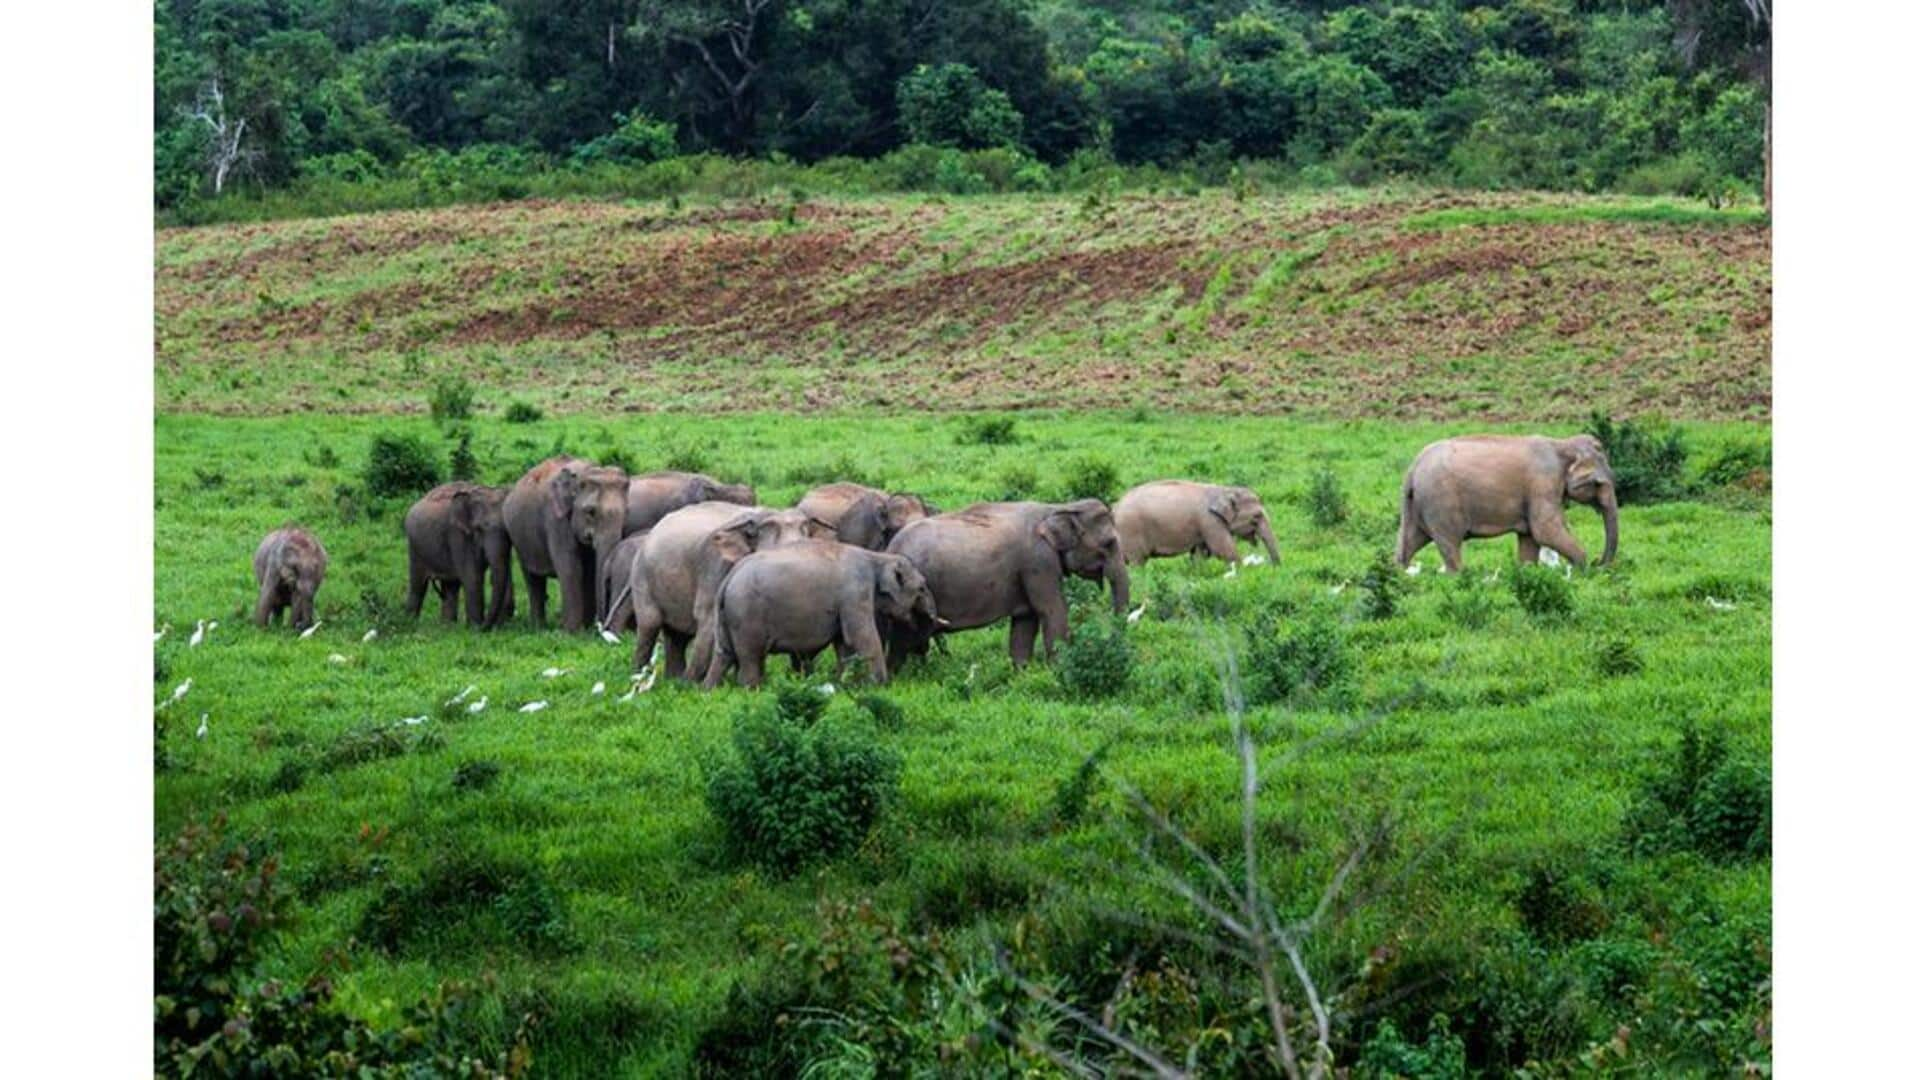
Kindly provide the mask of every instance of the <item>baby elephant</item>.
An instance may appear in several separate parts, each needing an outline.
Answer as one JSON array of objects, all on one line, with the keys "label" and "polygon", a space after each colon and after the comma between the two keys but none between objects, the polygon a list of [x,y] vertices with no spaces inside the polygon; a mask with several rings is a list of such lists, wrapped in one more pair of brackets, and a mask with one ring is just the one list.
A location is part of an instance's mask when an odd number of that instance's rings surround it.
[{"label": "baby elephant", "polygon": [[1126,563],[1137,566],[1152,558],[1187,554],[1207,554],[1237,566],[1240,560],[1236,540],[1256,540],[1263,544],[1271,561],[1278,562],[1277,543],[1261,499],[1249,488],[1173,480],[1146,483],[1129,490],[1112,508]]},{"label": "baby elephant", "polygon": [[[464,590],[468,625],[493,629],[513,614],[511,571],[512,548],[502,512],[508,489],[454,481],[432,489],[409,509],[402,524],[408,540],[409,564],[408,613],[417,618],[429,586],[437,587],[442,598],[442,619],[453,621],[461,594]],[[486,581],[491,574],[491,601],[486,598]]]},{"label": "baby elephant", "polygon": [[257,549],[254,558],[254,572],[260,589],[254,619],[257,625],[265,628],[285,610],[291,609],[290,622],[295,629],[304,629],[314,624],[314,597],[324,579],[328,563],[327,553],[316,537],[299,525],[287,525],[268,534]]},{"label": "baby elephant", "polygon": [[1585,565],[1587,554],[1567,526],[1563,504],[1569,499],[1598,507],[1606,532],[1601,563],[1612,561],[1618,545],[1618,508],[1613,474],[1601,443],[1589,434],[1560,439],[1537,436],[1474,435],[1443,440],[1423,448],[1404,479],[1397,561],[1404,567],[1429,541],[1439,548],[1447,571],[1458,572],[1462,565],[1461,545],[1466,538],[1518,534],[1518,558],[1524,563],[1538,561],[1541,546],[1552,549],[1576,565]]},{"label": "baby elephant", "polygon": [[903,556],[876,553],[833,541],[807,540],[761,550],[740,560],[721,586],[715,617],[714,653],[703,684],[708,688],[719,686],[729,668],[737,667],[740,685],[755,688],[763,682],[765,658],[771,653],[787,654],[800,666],[831,645],[842,660],[851,654],[864,660],[876,684],[888,682],[880,620],[939,624],[932,594],[921,572]]}]

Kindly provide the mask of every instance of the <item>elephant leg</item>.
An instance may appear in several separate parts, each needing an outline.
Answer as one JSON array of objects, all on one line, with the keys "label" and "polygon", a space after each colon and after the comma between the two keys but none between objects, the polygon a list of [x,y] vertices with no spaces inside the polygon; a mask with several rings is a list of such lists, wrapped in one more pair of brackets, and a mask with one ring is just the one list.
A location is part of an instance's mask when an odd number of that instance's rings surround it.
[{"label": "elephant leg", "polygon": [[546,619],[547,589],[546,591],[547,577],[528,570],[523,567],[523,574],[527,589],[530,613],[532,624],[535,629],[545,629]]},{"label": "elephant leg", "polygon": [[1576,566],[1584,567],[1587,562],[1586,552],[1564,523],[1564,519],[1556,513],[1538,515],[1529,520],[1529,529],[1534,539],[1538,544],[1552,549]]},{"label": "elephant leg", "polygon": [[263,628],[269,626],[275,613],[278,589],[271,579],[266,583],[262,584],[259,591],[254,617],[255,624]]},{"label": "elephant leg", "polygon": [[1540,546],[1531,536],[1523,532],[1517,535],[1517,561],[1522,564],[1530,564],[1539,562]]},{"label": "elephant leg", "polygon": [[682,634],[668,627],[664,632],[666,640],[666,645],[663,669],[666,676],[678,678],[690,678],[687,666],[687,646],[691,639],[689,635]]},{"label": "elephant leg", "polygon": [[314,624],[314,590],[301,589],[296,594],[291,613],[294,628],[302,630]]},{"label": "elephant leg", "polygon": [[407,613],[410,619],[417,619],[422,609],[426,592],[429,585],[429,576],[427,570],[416,555],[410,551],[409,556]]},{"label": "elephant leg", "polygon": [[752,626],[742,626],[730,635],[730,653],[734,663],[739,684],[747,688],[757,688],[763,684],[767,644],[764,634]]},{"label": "elephant leg", "polygon": [[1035,615],[1014,616],[1011,621],[1009,641],[1010,653],[1013,665],[1017,668],[1022,667],[1030,661],[1039,629],[1039,620]]},{"label": "elephant leg", "polygon": [[461,586],[465,596],[465,610],[467,623],[471,627],[479,627],[485,624],[486,618],[483,568],[473,567],[463,574]]},{"label": "elephant leg", "polygon": [[1446,573],[1459,573],[1463,567],[1461,540],[1453,537],[1434,536],[1431,541],[1441,552]]},{"label": "elephant leg", "polygon": [[1209,555],[1236,566],[1240,560],[1236,543],[1224,524],[1208,513],[1201,525],[1201,539]]},{"label": "elephant leg", "polygon": [[794,673],[804,678],[810,676],[813,662],[818,652],[804,654],[795,652],[789,656],[791,668]]},{"label": "elephant leg", "polygon": [[663,625],[659,612],[650,604],[636,606],[636,639],[633,668],[636,673],[646,667],[650,662]]},{"label": "elephant leg", "polygon": [[[877,626],[872,618],[857,618],[851,619],[852,625],[844,627],[848,647],[867,665],[869,678],[875,685],[884,685],[890,680],[885,656]],[[840,651],[836,648],[837,657]]]},{"label": "elephant leg", "polygon": [[461,585],[454,579],[440,579],[437,584],[441,599],[441,622],[452,623],[457,619]]},{"label": "elephant leg", "polygon": [[1432,539],[1420,525],[1411,512],[1404,512],[1402,518],[1396,553],[1396,562],[1404,569],[1412,560]]},{"label": "elephant leg", "polygon": [[591,596],[591,582],[577,569],[570,573],[562,570],[559,574],[561,599],[560,627],[567,632],[578,632],[585,629],[590,615],[595,609]]}]

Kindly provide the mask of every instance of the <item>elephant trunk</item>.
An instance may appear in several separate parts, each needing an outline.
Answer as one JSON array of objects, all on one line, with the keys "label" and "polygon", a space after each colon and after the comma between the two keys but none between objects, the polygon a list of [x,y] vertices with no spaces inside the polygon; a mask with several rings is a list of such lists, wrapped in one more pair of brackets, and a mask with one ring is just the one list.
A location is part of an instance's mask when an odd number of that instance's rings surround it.
[{"label": "elephant trunk", "polygon": [[1280,557],[1277,547],[1277,542],[1269,520],[1264,515],[1258,520],[1257,531],[1258,539],[1264,545],[1270,562],[1277,565]]},{"label": "elephant trunk", "polygon": [[1615,556],[1618,544],[1618,504],[1611,485],[1602,488],[1598,498],[1599,510],[1603,519],[1605,536],[1603,552],[1599,560],[1601,564],[1611,563]]},{"label": "elephant trunk", "polygon": [[1116,556],[1107,561],[1104,575],[1111,590],[1112,598],[1112,610],[1115,615],[1125,615],[1128,609],[1130,597],[1130,582],[1125,560]]}]

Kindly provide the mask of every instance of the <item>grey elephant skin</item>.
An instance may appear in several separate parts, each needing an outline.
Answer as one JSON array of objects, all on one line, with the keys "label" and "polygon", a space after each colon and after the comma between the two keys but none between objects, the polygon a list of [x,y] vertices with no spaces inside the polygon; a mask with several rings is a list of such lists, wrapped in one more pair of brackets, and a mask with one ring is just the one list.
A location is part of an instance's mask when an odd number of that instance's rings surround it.
[{"label": "grey elephant skin", "polygon": [[889,675],[881,631],[882,623],[938,622],[937,607],[926,580],[910,560],[837,542],[813,540],[779,546],[745,556],[724,579],[714,612],[714,649],[703,684],[710,689],[720,685],[729,669],[737,669],[740,685],[755,688],[763,682],[766,656],[775,653],[788,655],[803,669],[820,651],[833,646],[841,660],[857,654],[875,683],[886,684]]},{"label": "grey elephant skin", "polygon": [[[897,534],[888,551],[908,557],[927,579],[945,625],[927,633],[941,633],[991,625],[1002,619],[1010,619],[1009,651],[1016,667],[1031,659],[1036,636],[1043,633],[1045,653],[1050,659],[1057,643],[1069,637],[1068,612],[1062,583],[1068,574],[1109,584],[1115,614],[1126,611],[1130,581],[1111,510],[1096,498],[1062,504],[1027,502],[979,504],[914,522]],[[929,636],[901,631],[888,643],[895,671],[906,655],[925,653]]]},{"label": "grey elephant skin", "polygon": [[596,584],[596,606],[606,613],[601,622],[605,628],[614,631],[624,631],[633,625],[633,606],[628,586],[633,562],[651,530],[642,530],[623,537],[613,550],[609,558],[599,563]]},{"label": "grey elephant skin", "polygon": [[328,564],[328,555],[318,539],[306,529],[296,525],[287,525],[269,533],[256,549],[253,565],[259,592],[253,621],[263,628],[277,620],[282,612],[290,612],[289,621],[294,629],[304,629],[314,624],[314,598],[324,580]]},{"label": "grey elephant skin", "polygon": [[726,502],[746,506],[757,505],[756,491],[750,485],[725,483],[705,474],[679,471],[661,471],[634,476],[629,479],[624,533],[629,535],[649,529],[673,511],[702,502]]},{"label": "grey elephant skin", "polygon": [[711,615],[723,580],[736,563],[760,549],[815,538],[831,538],[832,530],[797,510],[780,511],[711,501],[673,511],[647,532],[631,563],[626,594],[632,605],[636,635],[633,670],[638,671],[650,662],[656,642],[665,636],[664,672],[670,676],[696,678],[704,674],[711,655]]},{"label": "grey elephant skin", "polygon": [[1240,560],[1237,540],[1256,540],[1265,547],[1269,560],[1278,563],[1279,553],[1270,521],[1261,499],[1250,488],[1176,480],[1161,480],[1140,485],[1126,492],[1112,509],[1126,561],[1132,567],[1151,559],[1186,554],[1205,554],[1237,565]]},{"label": "grey elephant skin", "polygon": [[883,551],[899,531],[911,522],[937,514],[938,510],[919,496],[911,493],[892,493],[852,482],[839,482],[815,488],[802,497],[796,507],[833,527],[840,542],[875,551]]},{"label": "grey elephant skin", "polygon": [[598,614],[593,588],[598,563],[609,557],[623,535],[629,479],[621,469],[599,466],[581,459],[561,455],[541,462],[523,475],[506,497],[503,514],[526,581],[532,620],[536,628],[545,626],[547,580],[557,578],[560,584],[562,629],[582,631]]},{"label": "grey elephant skin", "polygon": [[1448,572],[1458,572],[1462,565],[1461,547],[1465,539],[1517,534],[1520,562],[1536,562],[1543,545],[1576,565],[1585,566],[1588,555],[1566,524],[1564,505],[1569,500],[1597,507],[1606,531],[1601,563],[1612,561],[1618,547],[1618,507],[1613,474],[1601,443],[1589,434],[1560,439],[1541,436],[1472,435],[1443,440],[1424,447],[1411,466],[1403,483],[1397,561],[1404,567],[1429,542],[1439,548]]},{"label": "grey elephant skin", "polygon": [[441,593],[443,620],[453,621],[460,594],[464,592],[466,621],[472,627],[494,628],[513,614],[512,546],[503,515],[508,489],[454,481],[431,490],[409,508],[402,525],[408,540],[409,572],[408,614],[417,618],[430,585]]}]

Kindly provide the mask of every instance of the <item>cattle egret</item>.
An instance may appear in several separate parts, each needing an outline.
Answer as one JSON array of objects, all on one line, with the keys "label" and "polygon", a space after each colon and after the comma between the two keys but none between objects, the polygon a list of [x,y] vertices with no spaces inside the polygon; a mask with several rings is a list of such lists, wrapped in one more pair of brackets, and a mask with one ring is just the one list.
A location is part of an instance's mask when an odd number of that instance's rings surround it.
[{"label": "cattle egret", "polygon": [[1329,588],[1329,594],[1333,596],[1340,596],[1349,583],[1344,581]]},{"label": "cattle egret", "polygon": [[536,700],[525,704],[518,709],[519,713],[531,714],[546,709],[549,703],[544,700]]},{"label": "cattle egret", "polygon": [[370,628],[363,636],[361,640],[363,644],[371,642],[378,636],[378,632],[377,628]]},{"label": "cattle egret", "polygon": [[1734,610],[1736,606],[1734,602],[1720,599],[1709,596],[1705,598],[1706,605],[1711,609],[1717,611],[1727,611]]},{"label": "cattle egret", "polygon": [[1237,577],[1238,568],[1237,564],[1229,567],[1223,575],[1224,578],[1231,579]]},{"label": "cattle egret", "polygon": [[310,638],[322,625],[322,621],[316,620],[313,624],[299,634],[299,638],[303,640]]},{"label": "cattle egret", "polygon": [[831,696],[837,692],[837,687],[830,682],[822,684],[819,688],[819,692],[824,696]]},{"label": "cattle egret", "polygon": [[1418,576],[1421,572],[1421,565],[1416,562],[1414,563],[1409,563],[1404,572],[1408,576]]},{"label": "cattle egret", "polygon": [[152,641],[156,643],[163,638],[170,629],[170,624],[163,624],[163,626],[154,632]]},{"label": "cattle egret", "polygon": [[567,670],[556,667],[549,667],[541,672],[542,676],[549,679],[556,678],[567,673]]},{"label": "cattle egret", "polygon": [[1550,548],[1542,548],[1539,553],[1539,561],[1544,565],[1551,567],[1556,567],[1560,565],[1562,561],[1560,556],[1557,552]]},{"label": "cattle egret", "polygon": [[341,665],[347,664],[349,661],[347,657],[338,653],[331,653],[327,658],[329,663]]},{"label": "cattle egret", "polygon": [[1242,565],[1251,566],[1255,566],[1264,565],[1267,561],[1266,556],[1256,553],[1247,556],[1241,560]]},{"label": "cattle egret", "polygon": [[1139,622],[1147,609],[1147,605],[1143,603],[1127,615],[1126,620],[1128,624],[1135,624]]},{"label": "cattle egret", "polygon": [[600,695],[604,693],[606,688],[604,681],[596,681],[590,691],[590,695]]},{"label": "cattle egret", "polygon": [[182,699],[191,688],[193,680],[188,678],[174,689],[170,698],[158,707],[164,708]]},{"label": "cattle egret", "polygon": [[477,689],[477,685],[470,685],[453,697],[447,700],[444,704],[450,706],[463,702]]},{"label": "cattle egret", "polygon": [[603,628],[599,630],[599,635],[605,643],[617,645],[621,643],[619,635],[608,629]]},{"label": "cattle egret", "polygon": [[467,706],[467,710],[469,714],[477,714],[483,711],[487,707],[488,699],[484,694],[481,698]]},{"label": "cattle egret", "polygon": [[196,620],[196,628],[189,640],[189,647],[197,647],[205,639],[206,633],[206,629],[205,620]]},{"label": "cattle egret", "polygon": [[203,713],[195,733],[195,738],[204,738],[208,733],[209,728],[208,721],[208,713]]},{"label": "cattle egret", "polygon": [[409,726],[416,726],[423,723],[427,720],[426,715],[412,717],[404,717],[400,719],[400,723]]},{"label": "cattle egret", "polygon": [[650,664],[642,671],[634,674],[631,678],[632,685],[627,694],[621,696],[619,700],[623,702],[632,700],[636,695],[649,691],[654,684],[658,668]]}]

